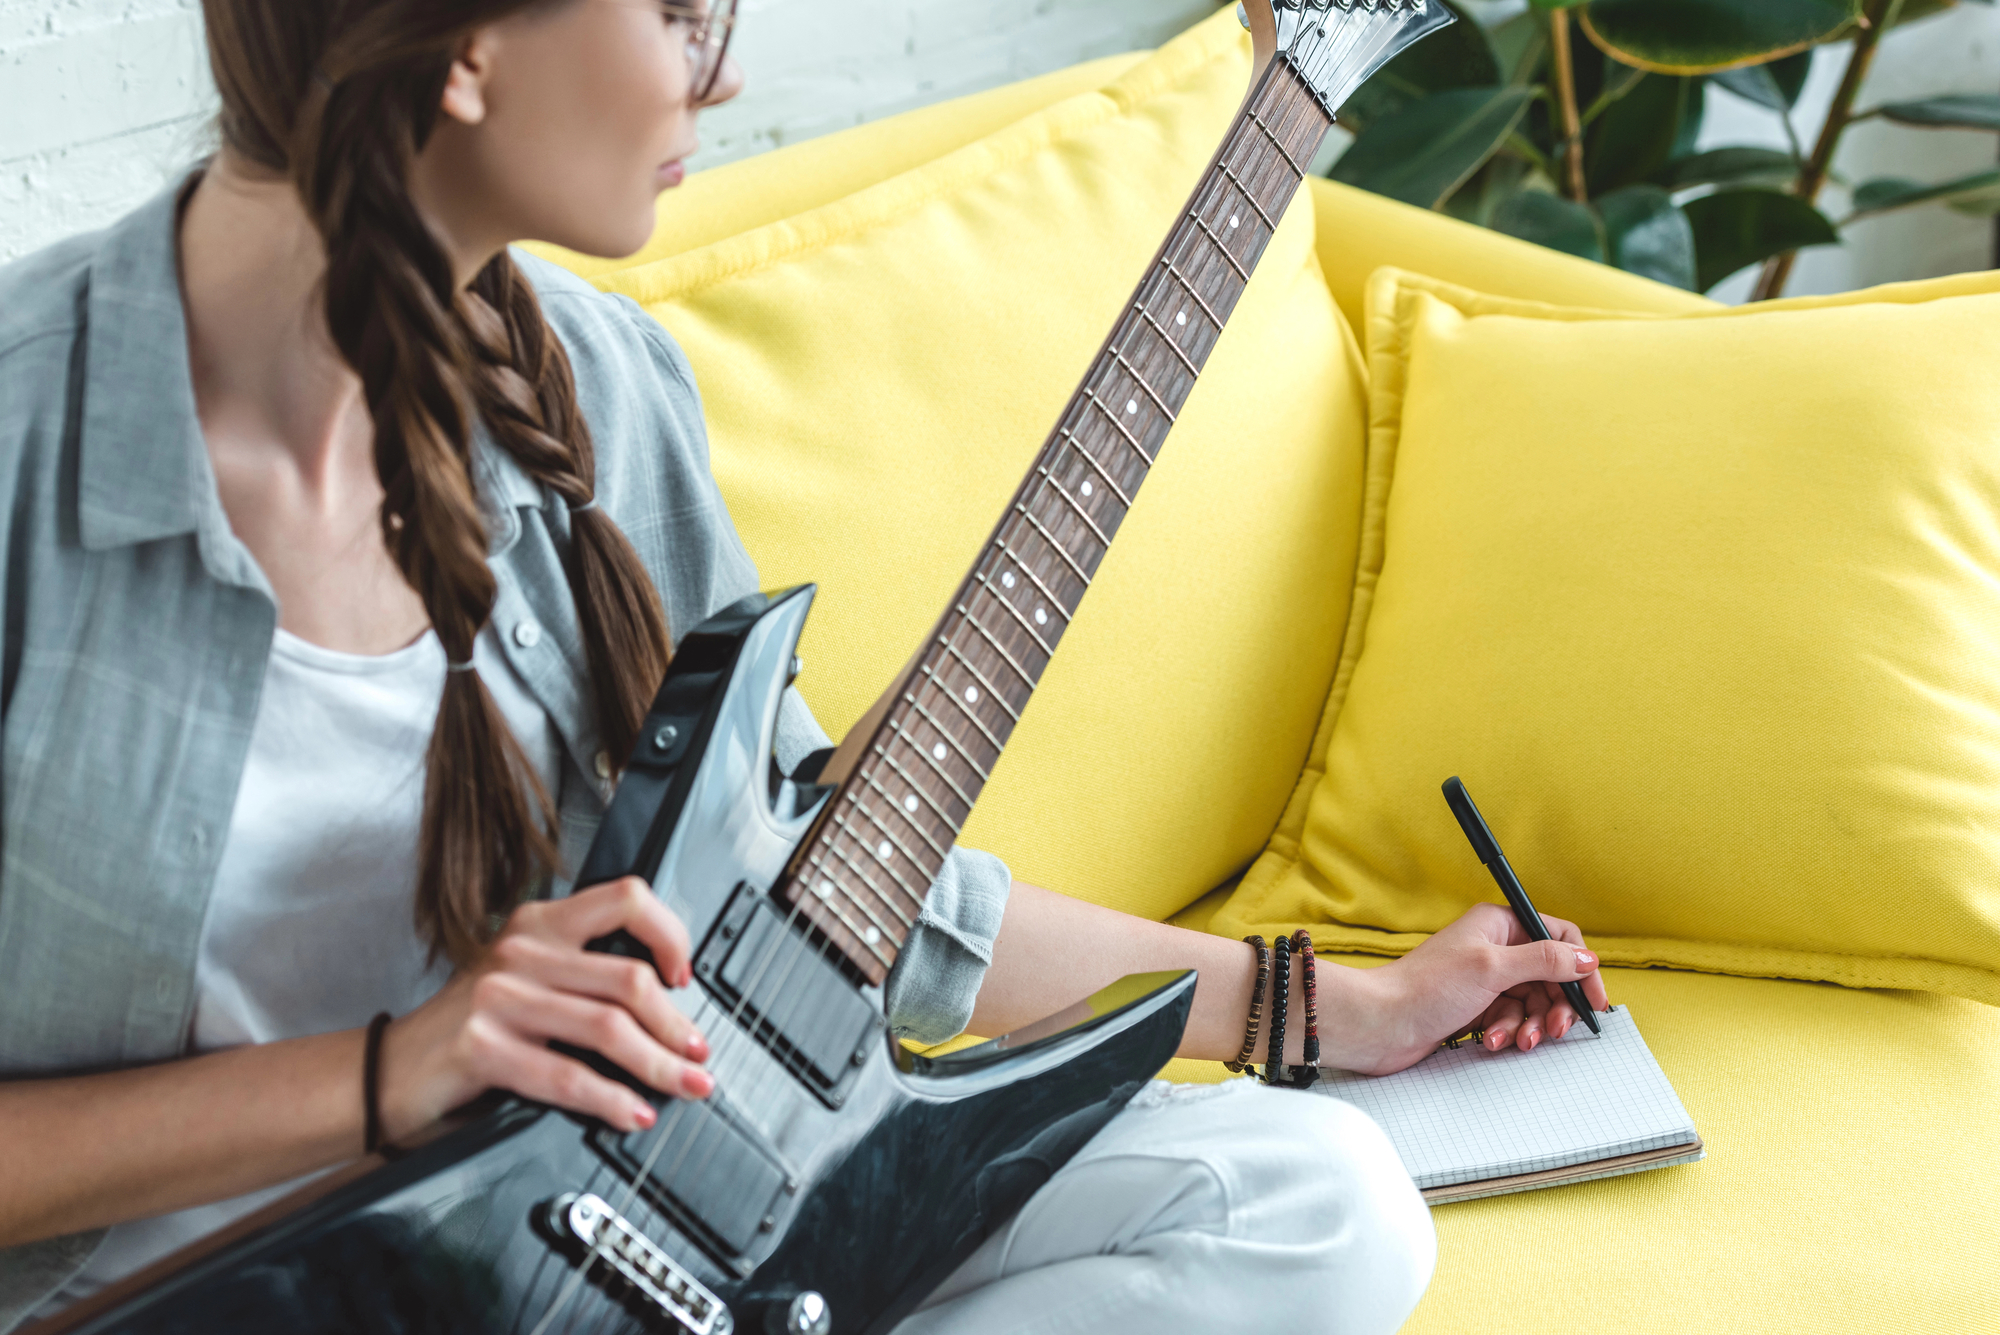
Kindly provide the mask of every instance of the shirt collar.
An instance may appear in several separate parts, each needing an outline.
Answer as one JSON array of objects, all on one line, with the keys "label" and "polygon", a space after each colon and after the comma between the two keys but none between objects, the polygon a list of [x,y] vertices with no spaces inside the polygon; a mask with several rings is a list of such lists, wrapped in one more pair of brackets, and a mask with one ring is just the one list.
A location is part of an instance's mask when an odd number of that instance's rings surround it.
[{"label": "shirt collar", "polygon": [[[92,264],[87,300],[78,497],[80,539],[86,549],[101,550],[194,532],[206,540],[227,531],[196,410],[176,252],[176,225],[181,199],[199,177],[196,168],[110,228]],[[519,536],[518,506],[544,506],[547,495],[510,454],[493,445],[483,423],[474,423],[474,472],[488,526],[491,554],[503,553]]]}]

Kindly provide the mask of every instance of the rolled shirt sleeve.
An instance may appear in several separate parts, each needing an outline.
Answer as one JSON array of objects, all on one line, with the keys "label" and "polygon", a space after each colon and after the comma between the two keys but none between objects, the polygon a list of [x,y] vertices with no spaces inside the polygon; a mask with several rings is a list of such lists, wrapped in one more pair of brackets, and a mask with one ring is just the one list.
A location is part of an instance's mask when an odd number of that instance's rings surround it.
[{"label": "rolled shirt sleeve", "polygon": [[[952,847],[886,982],[885,1009],[894,1034],[923,1044],[941,1043],[965,1030],[992,954],[1011,886],[1008,866],[994,855],[961,846]],[[832,744],[795,688],[787,688],[779,713],[775,746],[779,767],[790,775],[807,756]]]}]

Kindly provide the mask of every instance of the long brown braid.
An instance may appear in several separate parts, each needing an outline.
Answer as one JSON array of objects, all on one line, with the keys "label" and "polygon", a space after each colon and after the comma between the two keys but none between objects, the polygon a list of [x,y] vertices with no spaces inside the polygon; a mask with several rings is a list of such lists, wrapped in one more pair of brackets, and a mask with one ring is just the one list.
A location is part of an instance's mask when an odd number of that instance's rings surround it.
[{"label": "long brown braid", "polygon": [[557,867],[556,813],[527,756],[471,665],[476,638],[489,619],[497,592],[471,467],[475,417],[528,474],[570,506],[570,577],[587,650],[601,744],[615,757],[625,756],[669,658],[669,639],[658,595],[628,540],[594,503],[594,451],[566,353],[505,250],[458,292],[448,255],[407,192],[411,165],[429,137],[457,45],[474,28],[526,7],[534,0],[204,0],[211,61],[221,93],[224,147],[245,162],[291,179],[325,245],[324,309],[334,344],[360,378],[375,430],[374,455],[384,493],[380,524],[387,551],[422,601],[451,666],[427,754],[415,918],[433,949],[461,965],[476,957],[500,917]]}]

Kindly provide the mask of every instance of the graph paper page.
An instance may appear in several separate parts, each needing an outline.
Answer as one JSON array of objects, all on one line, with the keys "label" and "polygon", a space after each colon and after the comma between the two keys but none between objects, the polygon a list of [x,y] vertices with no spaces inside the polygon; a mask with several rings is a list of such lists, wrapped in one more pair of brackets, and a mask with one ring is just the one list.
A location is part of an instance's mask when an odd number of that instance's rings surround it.
[{"label": "graph paper page", "polygon": [[1570,1166],[1690,1142],[1697,1136],[1692,1121],[1641,1037],[1627,1006],[1600,1013],[1603,1034],[1595,1037],[1580,1022],[1563,1038],[1524,1053],[1512,1048],[1496,1054],[1474,1044],[1437,1052],[1413,1067],[1383,1078],[1326,1070],[1314,1090],[1361,1107],[1384,1129],[1420,1190]]}]

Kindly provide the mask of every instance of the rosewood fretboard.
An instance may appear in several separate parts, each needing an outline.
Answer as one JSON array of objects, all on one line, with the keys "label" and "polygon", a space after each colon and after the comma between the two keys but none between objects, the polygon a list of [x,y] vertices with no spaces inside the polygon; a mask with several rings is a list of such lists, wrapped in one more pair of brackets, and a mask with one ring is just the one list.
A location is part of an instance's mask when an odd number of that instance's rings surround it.
[{"label": "rosewood fretboard", "polygon": [[1277,59],[1263,73],[1163,246],[913,666],[895,686],[891,703],[813,834],[803,842],[778,890],[873,982],[886,977],[946,856],[1067,628],[1329,126],[1332,117],[1285,59]]}]

